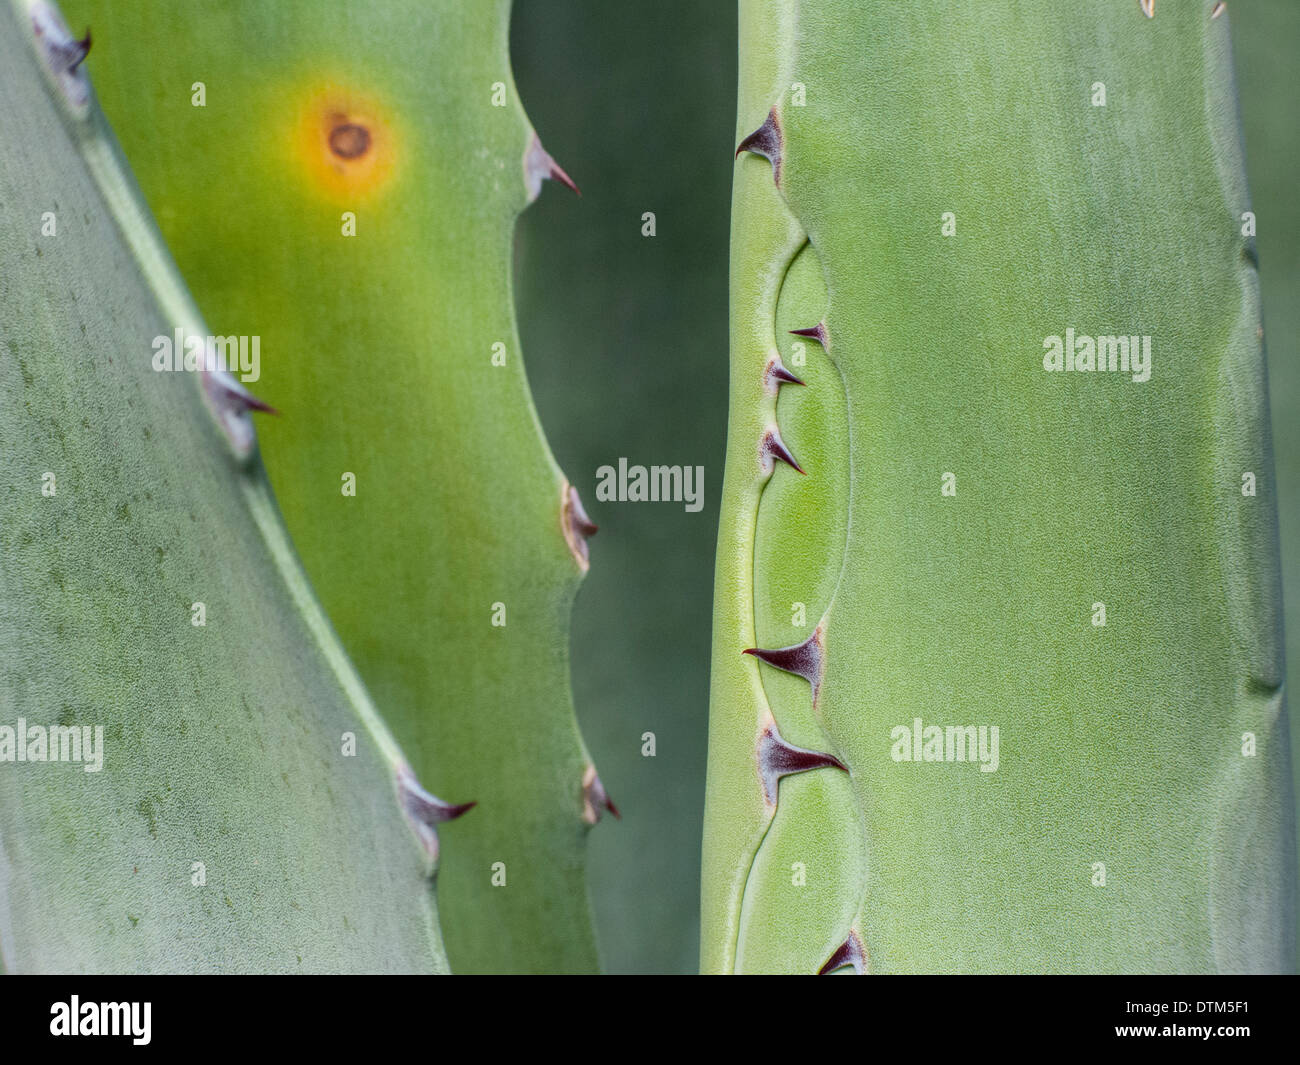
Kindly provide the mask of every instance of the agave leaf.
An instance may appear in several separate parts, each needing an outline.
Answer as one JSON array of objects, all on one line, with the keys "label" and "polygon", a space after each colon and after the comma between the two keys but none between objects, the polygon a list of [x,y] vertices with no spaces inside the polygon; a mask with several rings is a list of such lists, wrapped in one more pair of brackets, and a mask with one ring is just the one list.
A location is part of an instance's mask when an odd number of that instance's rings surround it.
[{"label": "agave leaf", "polygon": [[[865,5],[853,0],[742,0],[740,104],[733,235],[732,408],[720,544],[704,868],[703,965],[709,971],[1277,971],[1294,967],[1295,859],[1282,672],[1276,517],[1253,239],[1241,231],[1247,198],[1223,5],[1126,3]],[[1065,334],[1151,336],[1151,372],[1049,372],[1043,360]],[[764,368],[798,342],[811,345],[809,386],[767,387]],[[1000,730],[998,764],[958,745],[960,726]],[[764,444],[775,429],[804,478]]]},{"label": "agave leaf", "polygon": [[[154,372],[152,341],[177,329],[207,335],[92,97],[78,45],[50,3],[18,0],[0,7],[0,406],[0,468],[4,503],[0,555],[0,959],[12,971],[445,971],[430,881],[442,807],[419,787],[329,628],[291,549],[257,455],[245,393],[223,375]],[[40,751],[34,729],[50,729],[44,754],[52,758],[56,726],[91,742],[78,753],[65,731],[59,747],[86,762],[14,760]]]},{"label": "agave leaf", "polygon": [[568,688],[568,618],[587,561],[584,522],[542,436],[528,392],[511,303],[511,248],[515,218],[549,176],[565,180],[527,123],[509,74],[507,0],[397,3],[235,0],[197,7],[154,0],[128,5],[88,2],[69,6],[96,31],[95,76],[149,201],[202,307],[233,333],[260,336],[261,394],[284,414],[262,431],[267,464],[284,516],[322,602],[422,780],[440,792],[474,797],[480,806],[450,832],[438,883],[449,956],[457,971],[587,971],[597,966],[584,873],[585,833],[602,810],[599,783],[578,735]]},{"label": "agave leaf", "polygon": [[[1239,79],[1253,208],[1259,220],[1258,236],[1266,343],[1268,352],[1270,402],[1273,414],[1285,602],[1288,691],[1295,691],[1300,683],[1300,416],[1300,263],[1300,203],[1295,194],[1295,175],[1300,168],[1300,132],[1294,120],[1293,103],[1300,89],[1300,71],[1294,62],[1295,42],[1300,39],[1300,5],[1279,1],[1233,6],[1233,36]],[[1300,720],[1291,713],[1291,751],[1300,749]]]}]

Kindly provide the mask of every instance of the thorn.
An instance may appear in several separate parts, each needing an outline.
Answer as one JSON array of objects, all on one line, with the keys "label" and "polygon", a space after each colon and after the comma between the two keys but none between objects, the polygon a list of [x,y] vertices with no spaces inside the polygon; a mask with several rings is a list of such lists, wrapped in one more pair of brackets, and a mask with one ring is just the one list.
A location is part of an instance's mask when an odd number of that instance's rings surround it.
[{"label": "thorn", "polygon": [[1226,11],[1226,4],[1223,0],[1219,0],[1215,4],[1211,12],[1211,19],[1216,19]]},{"label": "thorn", "polygon": [[203,371],[206,380],[210,380],[230,405],[241,410],[254,410],[279,416],[280,411],[259,398],[228,372],[223,370]]},{"label": "thorn", "polygon": [[459,817],[475,806],[475,802],[460,804],[449,804],[426,791],[419,783],[408,765],[402,764],[397,768],[397,781],[402,808],[431,860],[436,861],[439,851],[439,841],[436,826]]},{"label": "thorn", "polygon": [[773,470],[773,460],[778,459],[784,462],[801,474],[805,473],[783,441],[778,428],[774,426],[766,431],[760,445],[760,464],[765,474],[770,474]]},{"label": "thorn", "polygon": [[582,817],[588,824],[595,825],[601,819],[601,808],[607,810],[617,819],[621,819],[621,815],[615,805],[609,797],[598,775],[594,765],[589,763],[585,769],[582,782],[583,796],[583,808]]},{"label": "thorn", "polygon": [[832,954],[819,970],[817,975],[826,975],[847,966],[852,966],[855,973],[861,975],[866,973],[868,959],[857,931],[850,930],[848,937]]},{"label": "thorn", "polygon": [[837,758],[830,754],[790,745],[781,735],[774,720],[769,712],[757,745],[759,773],[763,788],[765,801],[770,808],[777,805],[779,781],[785,776],[821,768],[836,768],[848,773],[847,767]]},{"label": "thorn", "polygon": [[809,637],[802,643],[779,649],[747,648],[743,653],[753,656],[777,669],[801,676],[809,682],[812,688],[813,703],[816,704],[822,677],[823,655],[822,635],[823,628],[820,624]]},{"label": "thorn", "polygon": [[274,407],[262,400],[252,393],[246,390],[239,394],[239,400],[249,409],[277,416],[281,413]]},{"label": "thorn", "polygon": [[581,197],[581,192],[579,188],[566,172],[552,159],[550,165],[549,178],[558,181],[566,186],[574,192],[577,196]]},{"label": "thorn", "polygon": [[783,140],[779,115],[773,106],[762,125],[743,139],[736,150],[735,157],[746,151],[762,156],[771,163],[775,182],[779,188],[781,179],[782,149]]},{"label": "thorn", "polygon": [[598,532],[598,526],[591,521],[582,504],[576,488],[566,483],[562,491],[562,526],[565,538],[571,553],[584,573],[590,566],[587,540]]},{"label": "thorn", "polygon": [[203,393],[208,406],[238,457],[244,460],[253,450],[257,442],[249,411],[256,410],[278,415],[277,410],[255,396],[225,370],[200,369],[198,374]]},{"label": "thorn", "polygon": [[65,100],[75,113],[83,114],[89,103],[89,83],[83,71],[78,70],[90,50],[92,40],[89,28],[81,41],[73,37],[57,7],[46,0],[31,0],[28,10],[34,36],[39,45],[46,66],[57,82]]},{"label": "thorn", "polygon": [[1144,14],[1149,18],[1154,18],[1154,8],[1155,0],[1139,0],[1139,5]]},{"label": "thorn", "polygon": [[788,383],[802,386],[806,383],[794,375],[783,365],[779,355],[773,355],[768,361],[764,374],[764,382],[766,390],[773,394],[778,392],[781,384]]},{"label": "thorn", "polygon": [[525,183],[528,193],[528,200],[530,204],[540,193],[542,180],[556,180],[570,188],[580,197],[580,189],[543,147],[535,131],[524,156]]},{"label": "thorn", "polygon": [[791,330],[789,332],[793,335],[815,339],[820,343],[824,350],[830,351],[829,334],[824,322],[819,322],[816,326],[808,328]]},{"label": "thorn", "polygon": [[74,42],[75,48],[72,54],[73,57],[68,67],[69,72],[75,71],[86,58],[90,50],[92,43],[91,31],[88,27],[84,36],[81,40]]}]

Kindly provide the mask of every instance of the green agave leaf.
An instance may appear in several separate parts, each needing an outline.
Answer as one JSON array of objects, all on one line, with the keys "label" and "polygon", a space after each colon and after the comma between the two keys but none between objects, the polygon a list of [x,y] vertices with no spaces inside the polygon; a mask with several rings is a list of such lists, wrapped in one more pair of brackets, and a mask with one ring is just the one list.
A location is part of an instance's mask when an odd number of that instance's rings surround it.
[{"label": "green agave leaf", "polygon": [[[1286,623],[1286,654],[1288,690],[1294,691],[1300,682],[1300,420],[1295,413],[1300,407],[1300,244],[1294,237],[1300,230],[1300,200],[1295,195],[1295,175],[1300,168],[1300,131],[1293,118],[1293,103],[1300,89],[1300,71],[1294,61],[1294,44],[1300,37],[1300,5],[1278,0],[1233,6],[1233,38],[1239,76],[1252,205],[1258,217],[1262,296],[1268,356],[1270,405],[1273,413]],[[1300,748],[1300,720],[1291,713],[1291,750]]]},{"label": "green agave leaf", "polygon": [[[1281,647],[1277,533],[1256,270],[1223,4],[1136,3],[874,5],[851,0],[742,0],[740,105],[732,251],[732,405],[719,557],[704,872],[702,963],[707,971],[1275,971],[1294,968],[1295,858]],[[1048,370],[1054,349],[1109,335],[1150,338],[1150,363],[1117,370]],[[806,385],[773,382],[776,357]]]},{"label": "green agave leaf", "polygon": [[421,790],[330,630],[292,552],[257,455],[249,414],[251,397],[226,374],[154,372],[152,340],[175,330],[207,336],[89,90],[80,45],[44,0],[17,0],[0,8],[0,476],[4,501],[0,546],[0,958],[10,971],[445,971],[430,878],[437,847],[435,822],[452,811]]},{"label": "green agave leaf", "polygon": [[354,1],[107,4],[86,0],[68,7],[95,29],[94,74],[162,228],[202,307],[233,333],[260,337],[260,393],[284,414],[262,430],[268,468],[285,518],[321,600],[422,781],[441,793],[475,798],[480,806],[449,832],[438,883],[449,956],[457,971],[588,971],[598,966],[584,874],[585,835],[608,802],[577,732],[568,687],[568,614],[587,560],[588,521],[547,449],[529,396],[510,298],[514,219],[549,176],[566,180],[530,129],[513,86],[508,58],[508,0],[375,3]]}]

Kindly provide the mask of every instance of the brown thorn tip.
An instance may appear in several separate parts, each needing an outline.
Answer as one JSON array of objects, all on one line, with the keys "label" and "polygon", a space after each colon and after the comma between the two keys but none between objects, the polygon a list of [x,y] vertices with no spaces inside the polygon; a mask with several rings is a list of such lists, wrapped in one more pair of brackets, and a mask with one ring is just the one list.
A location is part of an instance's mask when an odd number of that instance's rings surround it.
[{"label": "brown thorn tip", "polygon": [[530,204],[540,193],[542,180],[556,180],[573,190],[580,197],[581,190],[543,147],[535,131],[524,154],[524,168],[525,184]]},{"label": "brown thorn tip", "polygon": [[251,409],[261,412],[277,416],[280,414],[279,410],[251,393],[241,397],[244,403]]},{"label": "brown thorn tip", "polygon": [[1139,0],[1139,5],[1144,14],[1149,18],[1154,18],[1154,12],[1155,0]]},{"label": "brown thorn tip", "polygon": [[829,334],[824,322],[819,322],[816,326],[807,328],[790,330],[791,335],[799,336],[814,339],[818,341],[824,349],[829,350]]},{"label": "brown thorn tip", "polygon": [[809,682],[813,690],[813,699],[815,704],[821,680],[822,664],[822,627],[818,626],[808,638],[799,644],[777,649],[747,648],[743,653],[750,655],[780,670],[801,676]]},{"label": "brown thorn tip", "polygon": [[773,427],[765,433],[760,446],[760,461],[764,472],[770,474],[773,469],[773,459],[779,459],[801,474],[805,472],[782,440],[779,429]]},{"label": "brown thorn tip", "polygon": [[867,957],[860,938],[856,931],[851,930],[847,938],[832,954],[819,970],[817,975],[825,975],[850,965],[856,974],[865,974],[867,966]]},{"label": "brown thorn tip", "polygon": [[73,36],[53,0],[29,0],[28,11],[32,31],[47,70],[55,79],[66,103],[78,114],[82,114],[89,103],[89,80],[80,68],[92,44],[90,29],[80,41]]},{"label": "brown thorn tip", "polygon": [[81,40],[75,42],[77,51],[68,68],[70,72],[76,70],[79,65],[85,60],[92,46],[92,36],[89,26],[84,36]]},{"label": "brown thorn tip", "polygon": [[759,772],[767,805],[775,807],[777,803],[779,781],[785,776],[822,768],[834,768],[848,773],[847,767],[837,758],[831,754],[795,746],[787,742],[781,735],[774,720],[769,716],[758,740],[758,754]]},{"label": "brown thorn tip", "polygon": [[788,383],[803,386],[805,382],[790,372],[784,365],[778,355],[774,355],[768,362],[765,372],[765,385],[769,392],[774,393],[778,391],[781,384]]},{"label": "brown thorn tip", "polygon": [[588,763],[582,780],[583,802],[582,819],[590,825],[595,825],[600,820],[602,808],[609,811],[615,818],[621,820],[621,815],[606,791],[593,764]]},{"label": "brown thorn tip", "polygon": [[1222,15],[1226,9],[1226,4],[1223,0],[1219,0],[1215,4],[1211,12],[1211,18],[1216,19]]},{"label": "brown thorn tip", "polygon": [[552,158],[548,176],[553,180],[557,180],[575,192],[577,196],[581,197],[581,190],[565,171]]},{"label": "brown thorn tip", "polygon": [[397,781],[402,808],[430,858],[436,861],[439,850],[439,842],[436,826],[459,817],[475,806],[476,802],[457,804],[447,803],[428,792],[421,786],[409,766],[403,764],[397,768]]},{"label": "brown thorn tip", "polygon": [[576,488],[566,483],[562,492],[562,501],[561,512],[563,532],[571,553],[583,571],[589,568],[590,562],[587,540],[598,532],[598,526],[593,523],[585,511]]},{"label": "brown thorn tip", "polygon": [[742,139],[736,150],[735,157],[738,158],[742,152],[748,151],[766,158],[772,165],[775,182],[780,185],[782,152],[782,135],[780,121],[776,108],[773,107],[760,127]]},{"label": "brown thorn tip", "polygon": [[228,398],[230,404],[240,411],[253,410],[279,416],[279,411],[252,393],[232,374],[222,369],[205,371],[205,380],[209,381],[221,396]]}]

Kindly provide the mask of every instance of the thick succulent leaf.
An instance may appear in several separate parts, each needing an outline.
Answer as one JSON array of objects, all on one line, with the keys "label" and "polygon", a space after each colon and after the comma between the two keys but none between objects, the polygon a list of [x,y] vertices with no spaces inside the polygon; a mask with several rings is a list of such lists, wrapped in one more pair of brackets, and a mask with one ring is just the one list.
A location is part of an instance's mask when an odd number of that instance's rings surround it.
[{"label": "thick succulent leaf", "polygon": [[[215,374],[155,372],[153,340],[178,328],[206,335],[91,95],[78,48],[48,3],[0,5],[0,474],[3,497],[0,562],[0,958],[10,971],[442,971],[447,967],[433,906],[436,804],[418,786],[340,649],[293,555],[256,453],[248,410],[239,386]],[[52,757],[56,726],[62,749],[86,762],[41,760],[37,729],[49,729],[43,754]],[[73,734],[91,743],[78,753]]]},{"label": "thick succulent leaf", "polygon": [[543,439],[528,392],[511,303],[511,249],[515,218],[549,176],[560,176],[528,125],[513,85],[507,56],[509,0],[225,2],[193,5],[150,0],[127,5],[81,0],[68,8],[94,27],[97,51],[89,62],[143,188],[202,308],[232,333],[260,336],[260,393],[284,415],[262,431],[267,466],[291,533],[330,617],[423,781],[441,793],[475,798],[480,806],[448,832],[438,884],[449,955],[456,970],[589,971],[597,965],[584,873],[585,834],[601,810],[599,787],[575,725],[568,685],[568,625],[572,601],[587,561],[583,524]]},{"label": "thick succulent leaf", "polygon": [[[704,870],[703,967],[715,971],[1277,971],[1294,966],[1295,859],[1282,672],[1276,519],[1253,238],[1242,233],[1247,200],[1223,5],[1130,3],[873,5],[851,0],[741,0],[742,65],[733,240],[732,411],[720,546]],[[1151,371],[1049,371],[1050,339],[1150,336]],[[764,373],[776,354],[809,384],[771,387]]]},{"label": "thick succulent leaf", "polygon": [[[1257,216],[1263,309],[1268,357],[1270,402],[1273,414],[1285,604],[1288,691],[1295,691],[1300,683],[1300,416],[1300,241],[1300,199],[1295,195],[1296,175],[1300,170],[1300,128],[1294,119],[1294,102],[1300,95],[1300,69],[1295,62],[1295,42],[1300,39],[1300,5],[1283,0],[1233,5],[1233,38],[1239,76],[1252,205]],[[1300,718],[1291,713],[1292,754],[1300,747]]]}]

